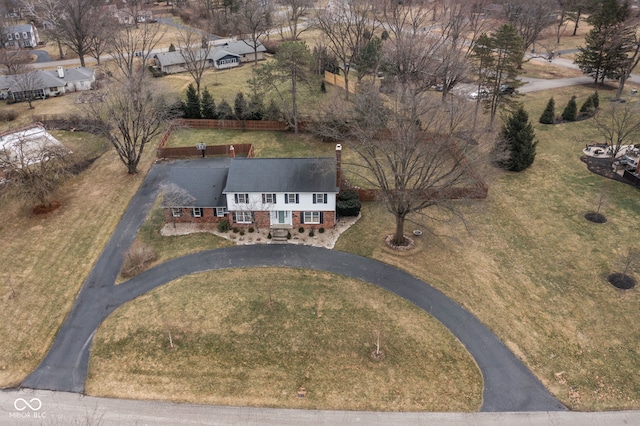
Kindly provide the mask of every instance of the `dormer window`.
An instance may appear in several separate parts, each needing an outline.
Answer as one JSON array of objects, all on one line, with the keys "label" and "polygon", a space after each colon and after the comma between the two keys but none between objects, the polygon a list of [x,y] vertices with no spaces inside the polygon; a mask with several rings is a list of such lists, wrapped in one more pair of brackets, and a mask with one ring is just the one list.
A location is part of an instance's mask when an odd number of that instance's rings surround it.
[{"label": "dormer window", "polygon": [[14,35],[16,40],[19,40],[20,38],[20,34],[16,32]]},{"label": "dormer window", "polygon": [[7,37],[9,41],[13,40],[13,36],[10,32],[9,34],[8,32]]},{"label": "dormer window", "polygon": [[27,39],[28,37],[27,33],[26,32],[22,32],[22,35],[23,39]]}]

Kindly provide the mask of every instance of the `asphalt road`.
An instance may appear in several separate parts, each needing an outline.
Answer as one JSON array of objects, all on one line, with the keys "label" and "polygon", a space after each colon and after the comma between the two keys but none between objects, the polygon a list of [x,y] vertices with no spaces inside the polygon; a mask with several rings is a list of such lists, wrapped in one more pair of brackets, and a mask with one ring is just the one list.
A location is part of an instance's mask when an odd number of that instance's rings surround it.
[{"label": "asphalt road", "polygon": [[251,425],[260,426],[335,425],[408,426],[422,425],[455,426],[471,425],[476,426],[549,426],[606,426],[615,425],[640,426],[640,413],[631,411],[587,413],[561,411],[551,412],[483,413],[445,413],[334,411],[213,406],[207,405],[180,404],[160,401],[140,401],[89,397],[73,393],[25,390],[0,392],[0,424],[10,426],[41,425],[92,425],[111,426],[134,425]]},{"label": "asphalt road", "polygon": [[[440,320],[462,343],[475,359],[483,375],[484,383],[482,411],[552,411],[565,409],[544,387],[537,379],[499,340],[495,335],[472,315],[439,291],[403,271],[374,260],[338,251],[299,245],[265,245],[239,246],[201,252],[168,261],[149,270],[118,286],[113,285],[122,264],[123,254],[133,241],[172,165],[204,160],[183,160],[154,165],[130,204],[82,288],[72,309],[44,360],[21,384],[25,388],[64,391],[82,393],[86,379],[90,349],[94,333],[105,317],[123,304],[157,287],[188,274],[218,269],[249,267],[287,267],[323,270],[366,281],[386,289],[408,300]],[[211,161],[223,162],[227,159],[207,159]]]}]

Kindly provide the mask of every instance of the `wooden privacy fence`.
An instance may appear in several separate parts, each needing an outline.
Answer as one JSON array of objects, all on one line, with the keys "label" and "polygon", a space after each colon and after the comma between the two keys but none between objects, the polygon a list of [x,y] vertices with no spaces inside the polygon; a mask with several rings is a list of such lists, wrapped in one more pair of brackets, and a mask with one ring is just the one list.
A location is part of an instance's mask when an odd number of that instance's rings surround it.
[{"label": "wooden privacy fence", "polygon": [[[207,145],[205,151],[205,157],[218,156],[232,156],[231,151],[231,146],[233,146],[234,156],[241,157],[253,157],[253,144],[235,144],[233,145]],[[157,158],[174,158],[197,157],[202,157],[202,151],[197,149],[195,145],[191,147],[161,148],[157,148]]]},{"label": "wooden privacy fence", "polygon": [[277,131],[287,131],[288,127],[286,123],[278,121],[258,120],[222,120],[200,119],[175,119],[175,124],[179,126],[183,126],[196,129],[218,129],[241,130],[254,130]]},{"label": "wooden privacy fence", "polygon": [[[325,70],[324,75],[324,80],[325,82],[340,88],[344,90],[346,83],[344,77],[330,72]],[[357,86],[356,81],[349,80],[349,93],[356,93]]]}]

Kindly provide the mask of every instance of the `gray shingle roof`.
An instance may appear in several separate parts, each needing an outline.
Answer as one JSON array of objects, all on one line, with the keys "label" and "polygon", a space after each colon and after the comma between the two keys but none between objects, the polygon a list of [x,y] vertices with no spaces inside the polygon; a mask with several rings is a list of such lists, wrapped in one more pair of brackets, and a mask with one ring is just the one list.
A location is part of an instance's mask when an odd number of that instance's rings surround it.
[{"label": "gray shingle roof", "polygon": [[233,158],[230,164],[229,174],[224,192],[338,192],[336,185],[336,158]]},{"label": "gray shingle roof", "polygon": [[[231,41],[221,45],[226,51],[240,55],[250,54],[254,53],[253,41],[249,40],[245,41],[239,40]],[[266,48],[258,41],[257,52],[266,52]]]},{"label": "gray shingle roof", "polygon": [[[94,69],[83,67],[78,67],[76,68],[64,69],[64,73],[65,77],[62,79],[58,78],[57,70],[36,70],[37,80],[33,79],[34,89],[37,89],[51,87],[60,87],[65,86],[67,82],[74,82],[94,79]],[[0,76],[0,89],[9,89],[12,91],[20,91],[22,90],[16,82],[16,77],[11,75]]]},{"label": "gray shingle roof", "polygon": [[169,182],[174,184],[185,190],[195,198],[194,205],[185,207],[201,207],[205,208],[214,207],[227,207],[226,198],[222,193],[226,182],[228,170],[226,167],[175,167],[170,170]]},{"label": "gray shingle roof", "polygon": [[237,54],[228,52],[225,50],[221,49],[217,49],[214,51],[209,55],[212,60],[216,61],[225,57],[226,56],[232,56],[237,58],[240,56]]}]

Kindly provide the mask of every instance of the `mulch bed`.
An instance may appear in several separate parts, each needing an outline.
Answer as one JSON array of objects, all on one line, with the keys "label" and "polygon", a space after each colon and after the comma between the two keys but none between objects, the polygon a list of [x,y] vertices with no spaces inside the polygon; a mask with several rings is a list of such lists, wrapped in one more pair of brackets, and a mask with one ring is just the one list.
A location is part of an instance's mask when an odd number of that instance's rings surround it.
[{"label": "mulch bed", "polygon": [[612,273],[607,278],[608,282],[617,288],[625,290],[635,287],[636,283],[635,279],[627,275],[620,273]]},{"label": "mulch bed", "polygon": [[585,162],[589,171],[596,174],[624,183],[634,186],[627,180],[613,171],[611,165],[611,160],[608,158],[598,158],[590,156],[584,155],[580,157],[581,161]]}]

